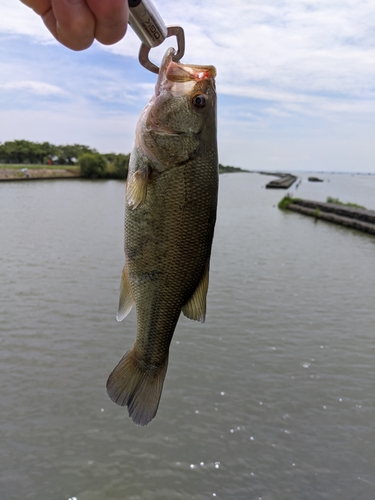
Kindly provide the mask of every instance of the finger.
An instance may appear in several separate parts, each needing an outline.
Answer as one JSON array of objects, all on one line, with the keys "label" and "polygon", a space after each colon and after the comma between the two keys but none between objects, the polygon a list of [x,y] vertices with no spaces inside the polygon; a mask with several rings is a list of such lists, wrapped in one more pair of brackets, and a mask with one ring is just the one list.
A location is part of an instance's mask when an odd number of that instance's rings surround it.
[{"label": "finger", "polygon": [[128,18],[128,0],[109,0],[105,1],[101,0],[87,0],[88,4],[96,19],[95,34],[95,38],[101,43],[107,45],[114,44],[123,38],[127,30]]},{"label": "finger", "polygon": [[41,16],[45,14],[49,10],[51,9],[51,0],[21,0],[22,3],[34,10],[34,12],[35,12]]},{"label": "finger", "polygon": [[73,50],[82,50],[87,48],[93,43],[95,32],[95,17],[84,0],[51,0],[52,8],[42,16],[44,22],[47,27],[59,42]]}]

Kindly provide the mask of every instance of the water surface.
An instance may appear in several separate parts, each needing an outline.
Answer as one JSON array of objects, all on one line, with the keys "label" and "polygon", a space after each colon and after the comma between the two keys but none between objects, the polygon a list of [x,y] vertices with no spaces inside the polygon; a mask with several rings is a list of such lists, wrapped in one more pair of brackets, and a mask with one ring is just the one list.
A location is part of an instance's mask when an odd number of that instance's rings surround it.
[{"label": "water surface", "polygon": [[[168,372],[157,417],[148,427],[136,427],[123,409],[111,403],[104,390],[107,376],[133,342],[136,328],[135,310],[122,324],[115,321],[123,256],[122,242],[124,183],[116,181],[56,181],[0,183],[0,313],[1,426],[0,497],[5,500],[137,500],[194,499],[257,500],[374,499],[375,489],[375,318],[374,297],[375,275],[375,237],[275,208],[284,192],[263,189],[269,177],[253,174],[221,175],[218,221],[213,250],[207,319],[204,325],[181,318],[172,342]],[[375,176],[326,175],[324,184],[309,184],[304,176],[302,184],[289,190],[299,196],[324,201],[328,195],[374,208]]]}]

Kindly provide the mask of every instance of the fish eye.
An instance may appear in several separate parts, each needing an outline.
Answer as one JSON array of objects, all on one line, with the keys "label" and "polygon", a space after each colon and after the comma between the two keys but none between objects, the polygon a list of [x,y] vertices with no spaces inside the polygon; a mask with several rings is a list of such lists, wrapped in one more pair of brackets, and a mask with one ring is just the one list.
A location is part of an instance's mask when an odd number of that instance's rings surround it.
[{"label": "fish eye", "polygon": [[200,109],[201,109],[205,107],[207,103],[207,99],[205,95],[203,94],[197,94],[192,97],[192,103],[195,108]]}]

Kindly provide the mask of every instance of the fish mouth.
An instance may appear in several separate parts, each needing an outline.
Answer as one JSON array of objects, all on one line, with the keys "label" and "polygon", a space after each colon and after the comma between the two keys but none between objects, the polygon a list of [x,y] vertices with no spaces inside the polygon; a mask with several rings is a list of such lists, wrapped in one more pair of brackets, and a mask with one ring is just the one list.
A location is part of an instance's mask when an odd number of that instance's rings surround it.
[{"label": "fish mouth", "polygon": [[180,97],[190,95],[197,84],[201,88],[207,86],[215,87],[214,79],[216,75],[216,70],[214,66],[189,65],[174,61],[173,59],[176,53],[175,48],[169,48],[166,52],[161,63],[157,82],[155,86],[155,93],[149,104],[149,108],[146,121],[146,129],[157,133],[161,135],[181,135],[182,132],[167,126],[158,119],[154,110],[154,103],[163,91],[169,92],[175,97]]},{"label": "fish mouth", "polygon": [[213,80],[216,75],[216,70],[214,66],[187,65],[172,61],[169,64],[166,73],[166,77],[168,81],[176,83],[193,82],[198,83],[207,80]]},{"label": "fish mouth", "polygon": [[189,93],[198,82],[209,81],[214,87],[214,79],[216,76],[216,70],[214,66],[208,65],[204,66],[200,65],[189,65],[174,61],[173,58],[175,56],[176,52],[174,48],[169,48],[165,54],[160,67],[158,79],[155,88],[155,98],[159,95],[163,89],[170,90],[175,95],[185,95]]}]

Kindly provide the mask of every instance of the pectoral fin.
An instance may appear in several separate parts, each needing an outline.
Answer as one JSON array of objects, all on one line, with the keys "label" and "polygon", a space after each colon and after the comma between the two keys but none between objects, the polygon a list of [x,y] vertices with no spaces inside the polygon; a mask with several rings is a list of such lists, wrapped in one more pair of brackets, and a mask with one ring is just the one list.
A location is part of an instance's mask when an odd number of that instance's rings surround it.
[{"label": "pectoral fin", "polygon": [[129,206],[135,209],[142,203],[145,201],[147,193],[148,171],[137,170],[136,172],[131,175],[127,182],[126,200]]},{"label": "pectoral fin", "polygon": [[122,273],[120,289],[120,294],[118,311],[116,317],[117,321],[122,321],[130,312],[135,302],[133,295],[131,291],[128,273],[125,265],[123,268]]},{"label": "pectoral fin", "polygon": [[209,280],[209,260],[206,265],[201,279],[198,285],[193,294],[190,298],[182,308],[183,314],[190,319],[199,321],[203,323],[205,321],[206,309],[206,300],[208,288]]}]

